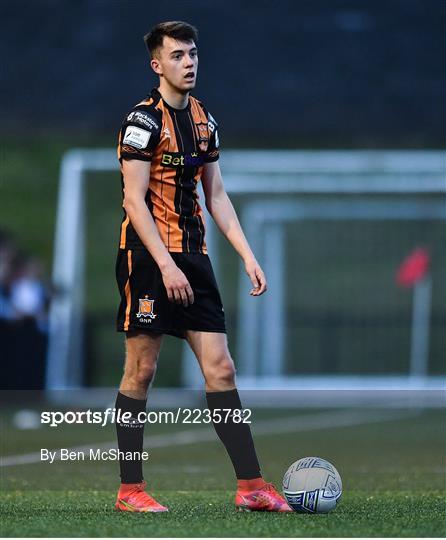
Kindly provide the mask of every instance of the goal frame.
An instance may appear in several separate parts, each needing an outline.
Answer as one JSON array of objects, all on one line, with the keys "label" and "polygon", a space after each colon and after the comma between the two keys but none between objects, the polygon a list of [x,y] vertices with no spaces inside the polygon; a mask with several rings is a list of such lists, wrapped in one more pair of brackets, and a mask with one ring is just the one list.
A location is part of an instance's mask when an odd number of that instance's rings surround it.
[{"label": "goal frame", "polygon": [[[251,194],[253,199],[242,212],[241,220],[249,241],[255,244],[260,236],[253,231],[264,230],[268,240],[264,245],[275,246],[275,257],[265,250],[265,267],[269,281],[279,293],[273,304],[274,315],[280,321],[284,314],[284,295],[280,293],[283,266],[278,263],[277,251],[283,249],[283,222],[311,215],[320,219],[361,218],[361,214],[376,219],[446,219],[446,191],[444,154],[440,151],[347,151],[251,150],[243,151],[227,150],[221,158],[225,187],[229,194]],[[110,149],[72,149],[64,155],[61,163],[54,251],[53,280],[56,292],[50,307],[49,336],[46,379],[46,390],[74,389],[82,386],[81,360],[83,352],[82,314],[84,303],[85,241],[85,176],[90,172],[117,172],[119,167],[115,151]],[[239,327],[240,343],[237,357],[245,357],[237,380],[240,388],[344,390],[377,389],[442,389],[446,387],[446,376],[433,377],[419,372],[396,377],[389,375],[378,376],[356,375],[280,376],[281,344],[284,338],[280,334],[267,337],[262,358],[278,358],[275,370],[260,377],[255,375],[256,349],[250,346],[263,329],[255,324],[255,306],[246,300],[243,266],[239,265],[239,301],[243,314],[242,321],[251,321],[251,330],[246,331],[246,323]],[[379,194],[415,194],[430,193],[441,195],[437,202],[415,203],[401,202],[397,212],[390,215],[379,202],[370,200],[369,196]],[[355,194],[364,197],[361,209],[349,203],[315,202],[286,202],[289,194]],[[185,344],[183,355],[183,381],[186,387],[202,387],[202,376],[189,348]],[[216,227],[207,214],[207,243],[218,279],[219,269],[219,254],[215,247]],[[265,215],[255,197],[271,193],[283,195],[283,200],[269,206],[274,210]]]}]

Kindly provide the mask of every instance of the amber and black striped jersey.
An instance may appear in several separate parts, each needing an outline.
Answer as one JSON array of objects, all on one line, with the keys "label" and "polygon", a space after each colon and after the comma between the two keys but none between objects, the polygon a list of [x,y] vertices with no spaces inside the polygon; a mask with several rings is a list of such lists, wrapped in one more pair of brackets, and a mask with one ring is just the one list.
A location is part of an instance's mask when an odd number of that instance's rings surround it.
[{"label": "amber and black striped jersey", "polygon": [[[205,163],[219,160],[219,143],[216,122],[200,101],[190,95],[187,107],[181,110],[169,106],[162,98],[158,90],[154,89],[146,99],[135,106],[125,119],[120,131],[118,145],[118,157],[121,164],[121,179],[123,188],[122,160],[138,159],[151,162],[149,187],[145,199],[163,242],[170,252],[197,253],[207,253],[205,241],[205,225],[196,185],[200,180]],[[124,215],[121,226],[120,249],[145,249],[124,210]]]}]

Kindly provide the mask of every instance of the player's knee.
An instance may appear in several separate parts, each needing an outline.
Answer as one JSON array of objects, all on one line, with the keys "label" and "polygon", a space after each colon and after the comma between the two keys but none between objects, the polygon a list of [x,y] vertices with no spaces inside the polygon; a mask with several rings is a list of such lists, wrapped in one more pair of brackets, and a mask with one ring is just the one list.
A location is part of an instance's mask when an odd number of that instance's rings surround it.
[{"label": "player's knee", "polygon": [[156,370],[156,362],[151,361],[147,362],[144,361],[139,364],[138,369],[135,375],[136,382],[143,387],[148,387],[153,380],[155,376]]},{"label": "player's knee", "polygon": [[127,358],[125,366],[124,375],[126,383],[138,388],[147,388],[153,380],[156,372],[157,361],[157,357],[152,354],[144,354],[144,351],[142,351],[136,355],[132,355]]},{"label": "player's knee", "polygon": [[209,369],[205,375],[207,385],[218,391],[219,390],[225,390],[234,386],[235,382],[235,369],[234,364],[230,356],[224,355],[216,362],[211,369]]}]

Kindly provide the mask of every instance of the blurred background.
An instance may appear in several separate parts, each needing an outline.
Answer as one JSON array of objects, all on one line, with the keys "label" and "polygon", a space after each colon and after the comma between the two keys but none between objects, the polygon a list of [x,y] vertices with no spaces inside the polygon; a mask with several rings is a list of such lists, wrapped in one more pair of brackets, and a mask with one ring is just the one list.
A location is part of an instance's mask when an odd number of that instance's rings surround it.
[{"label": "blurred background", "polygon": [[[0,233],[0,339],[7,372],[2,379],[2,389],[26,389],[117,386],[122,369],[124,338],[114,330],[118,296],[113,274],[121,214],[120,180],[114,150],[118,130],[125,113],[157,84],[141,37],[158,21],[175,19],[186,20],[199,28],[199,84],[193,94],[202,99],[219,123],[223,172],[235,205],[271,281],[267,296],[253,305],[236,257],[209,224],[211,249],[225,304],[230,345],[242,383],[251,388],[297,388],[304,379],[320,386],[358,388],[352,381],[377,382],[371,377],[386,377],[401,389],[411,377],[445,377],[446,270],[445,187],[446,101],[445,41],[446,3],[438,0],[228,2],[172,1],[167,4],[136,0],[22,1],[2,4],[1,34],[4,64],[0,77],[2,91]],[[199,377],[181,341],[166,337],[156,383],[160,387],[200,386]]]}]

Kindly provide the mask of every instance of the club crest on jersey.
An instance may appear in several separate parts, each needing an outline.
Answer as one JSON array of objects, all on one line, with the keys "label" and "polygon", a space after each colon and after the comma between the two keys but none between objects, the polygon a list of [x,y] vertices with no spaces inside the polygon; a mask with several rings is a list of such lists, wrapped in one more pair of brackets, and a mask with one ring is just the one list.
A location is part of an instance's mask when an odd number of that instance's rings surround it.
[{"label": "club crest on jersey", "polygon": [[202,152],[206,152],[208,148],[209,138],[209,128],[207,123],[198,123],[196,125],[198,132],[198,145],[200,149]]},{"label": "club crest on jersey", "polygon": [[154,312],[154,300],[148,298],[147,294],[144,299],[139,299],[139,310],[136,315],[139,320],[146,322],[151,322],[151,320],[156,318],[157,315]]}]

